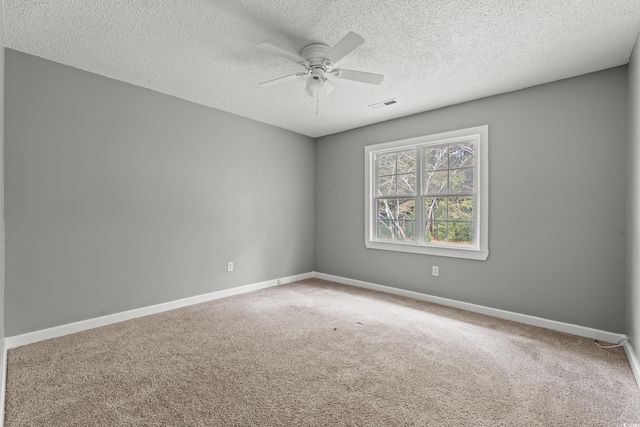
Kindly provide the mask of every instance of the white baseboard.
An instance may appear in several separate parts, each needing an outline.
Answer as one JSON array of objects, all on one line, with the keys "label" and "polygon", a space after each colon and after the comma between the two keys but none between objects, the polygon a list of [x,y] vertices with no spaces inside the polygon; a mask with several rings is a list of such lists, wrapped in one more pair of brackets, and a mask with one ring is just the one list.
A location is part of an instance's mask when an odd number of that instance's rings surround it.
[{"label": "white baseboard", "polygon": [[4,426],[5,401],[6,385],[7,363],[7,352],[6,339],[0,340],[1,352],[0,356],[2,359],[0,378],[0,427]]},{"label": "white baseboard", "polygon": [[282,285],[299,281],[312,278],[314,277],[314,273],[312,272],[307,272],[309,273],[305,273],[297,275],[285,277],[283,278],[277,279],[277,283],[281,285]]},{"label": "white baseboard", "polygon": [[242,286],[168,302],[91,319],[80,321],[10,337],[5,338],[5,352],[10,349],[37,342],[87,330],[153,314],[235,295],[306,279],[314,277],[312,272]]},{"label": "white baseboard", "polygon": [[[6,338],[0,341],[0,355],[2,359],[0,383],[0,427],[4,425],[4,417],[7,359],[7,353],[9,349],[98,327],[153,314],[217,299],[316,277],[323,280],[374,290],[447,306],[530,325],[536,326],[602,341],[615,343],[627,337],[624,335],[517,313],[401,289],[317,272],[311,272],[298,275],[256,283],[174,301],[64,325]],[[636,381],[640,386],[640,364],[630,344],[626,343],[624,348]]]},{"label": "white baseboard", "polygon": [[617,343],[622,339],[626,339],[625,335],[595,329],[581,326],[503,310],[459,301],[381,285],[317,272],[314,272],[314,277],[324,280],[388,293],[437,304],[513,321],[529,325],[541,327],[574,335],[612,343]]},{"label": "white baseboard", "polygon": [[628,342],[624,345],[624,349],[628,360],[637,383],[640,388],[640,364],[630,343]]},{"label": "white baseboard", "polygon": [[[624,335],[513,312],[493,308],[386,286],[317,272],[310,272],[302,274],[247,285],[178,300],[68,324],[5,338],[3,356],[6,360],[6,353],[9,349],[98,327],[191,305],[266,288],[281,285],[315,277],[320,279],[397,295],[456,308],[468,311],[540,327],[607,342],[616,343],[627,337]],[[640,367],[634,353],[625,347],[628,358],[636,378],[640,378]],[[4,393],[0,393],[0,400],[4,397]],[[4,384],[4,375],[2,379]]]},{"label": "white baseboard", "polygon": [[4,352],[13,348],[94,328],[204,302],[275,286],[286,284],[313,277],[334,282],[388,293],[451,307],[526,324],[563,332],[602,341],[615,343],[627,337],[622,334],[614,333],[591,328],[493,308],[391,287],[317,272],[306,273],[238,287],[182,299],[114,314],[58,326],[42,330],[5,338],[4,345]]}]

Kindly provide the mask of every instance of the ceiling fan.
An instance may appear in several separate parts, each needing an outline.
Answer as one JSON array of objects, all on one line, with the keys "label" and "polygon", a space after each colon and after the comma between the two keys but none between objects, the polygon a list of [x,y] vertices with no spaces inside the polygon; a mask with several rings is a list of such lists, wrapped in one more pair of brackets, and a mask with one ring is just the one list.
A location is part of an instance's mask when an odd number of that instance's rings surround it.
[{"label": "ceiling fan", "polygon": [[322,89],[329,95],[338,88],[330,79],[329,76],[361,82],[369,84],[378,85],[383,81],[384,76],[380,74],[337,68],[333,68],[337,62],[364,43],[364,39],[353,31],[344,36],[336,45],[331,48],[324,44],[318,43],[311,44],[303,48],[300,55],[294,54],[268,43],[263,43],[256,45],[259,49],[292,61],[304,67],[303,71],[258,84],[262,87],[267,87],[308,76],[305,92],[310,96],[314,96]]}]

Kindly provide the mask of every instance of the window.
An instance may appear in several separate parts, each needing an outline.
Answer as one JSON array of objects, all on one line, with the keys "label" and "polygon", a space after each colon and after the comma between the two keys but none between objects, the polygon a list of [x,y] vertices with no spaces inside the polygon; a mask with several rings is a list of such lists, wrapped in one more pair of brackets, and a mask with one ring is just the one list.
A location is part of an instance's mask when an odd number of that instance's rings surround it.
[{"label": "window", "polygon": [[365,147],[366,191],[366,234],[365,243],[367,248],[409,252],[471,259],[486,260],[488,252],[488,125]]}]

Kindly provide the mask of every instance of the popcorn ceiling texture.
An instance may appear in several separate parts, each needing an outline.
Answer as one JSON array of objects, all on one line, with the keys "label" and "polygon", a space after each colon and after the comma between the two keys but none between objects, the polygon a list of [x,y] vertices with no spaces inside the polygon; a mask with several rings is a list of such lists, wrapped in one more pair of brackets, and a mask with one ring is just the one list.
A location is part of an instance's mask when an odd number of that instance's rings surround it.
[{"label": "popcorn ceiling texture", "polygon": [[[6,47],[305,134],[317,137],[389,119],[626,64],[640,29],[640,0],[552,0],[418,1],[347,0],[327,2],[292,0],[227,0],[157,1],[4,0],[5,40]],[[304,78],[268,88],[257,87],[258,83],[303,70],[298,65],[256,49],[256,44],[267,42],[297,53],[305,46],[318,41],[333,46],[350,30],[362,35],[366,42],[340,62],[339,67],[385,74],[385,80],[379,87],[338,79],[338,90],[330,97],[320,95],[318,116],[315,99],[304,95]],[[399,100],[395,106],[372,110],[367,106],[392,98]]]}]

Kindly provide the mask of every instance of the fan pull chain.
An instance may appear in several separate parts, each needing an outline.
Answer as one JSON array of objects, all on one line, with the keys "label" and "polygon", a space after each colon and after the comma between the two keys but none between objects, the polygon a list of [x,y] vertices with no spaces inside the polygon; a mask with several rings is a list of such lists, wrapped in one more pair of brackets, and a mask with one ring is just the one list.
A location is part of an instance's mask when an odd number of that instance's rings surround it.
[{"label": "fan pull chain", "polygon": [[319,113],[319,94],[320,93],[316,92],[316,115],[320,114]]}]

